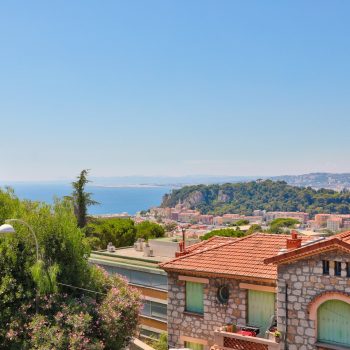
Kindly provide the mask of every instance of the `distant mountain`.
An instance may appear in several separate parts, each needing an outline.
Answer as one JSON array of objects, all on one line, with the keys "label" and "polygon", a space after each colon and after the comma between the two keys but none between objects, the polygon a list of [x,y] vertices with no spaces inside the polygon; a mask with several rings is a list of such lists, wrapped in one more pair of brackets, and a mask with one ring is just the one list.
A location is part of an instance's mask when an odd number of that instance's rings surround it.
[{"label": "distant mountain", "polygon": [[262,180],[249,182],[232,184],[232,183],[209,185],[202,185],[186,186],[180,189],[174,189],[171,193],[164,196],[162,204],[163,207],[173,207],[180,202],[189,209],[196,209],[203,213],[218,215],[229,213],[238,213],[247,215],[251,215],[255,209],[271,211],[300,211],[307,212],[311,214],[322,213],[333,213],[346,214],[350,213],[350,191],[344,191],[340,193],[329,189],[323,189],[317,190],[309,188],[294,187],[282,181]]},{"label": "distant mountain", "polygon": [[[129,186],[161,186],[173,188],[180,188],[187,185],[194,185],[205,184],[203,185],[216,184],[247,182],[259,179],[270,179],[274,181],[284,181],[291,185],[301,187],[311,187],[315,189],[325,188],[340,191],[345,188],[350,190],[350,173],[308,173],[310,174],[296,175],[272,176],[221,176],[201,175],[179,176],[124,176],[102,177],[90,177],[92,186],[118,187]],[[76,179],[72,179],[43,181],[23,181],[19,182],[9,181],[0,181],[0,186],[24,184],[32,183],[37,184],[69,184]]]},{"label": "distant mountain", "polygon": [[106,177],[91,177],[93,185],[108,186],[124,186],[141,185],[164,186],[179,188],[187,185],[204,184],[227,183],[233,183],[249,181],[254,180],[258,178],[257,176],[221,176],[199,175],[193,175],[191,176],[181,176],[177,177],[173,176],[128,176]]},{"label": "distant mountain", "polygon": [[257,176],[217,176],[203,175],[181,176],[177,177],[173,176],[129,176],[107,177],[92,177],[93,185],[110,186],[150,185],[155,186],[165,186],[177,188],[189,185],[196,185],[203,184],[207,185],[212,184],[237,183],[242,182],[247,182],[261,178],[262,179],[270,179],[274,181],[284,181],[293,186],[302,187],[311,187],[315,189],[319,189],[324,188],[339,191],[343,189],[350,189],[350,173],[346,173],[342,174],[338,173],[308,173],[310,174],[296,175],[272,176],[271,177],[265,176],[261,177]]},{"label": "distant mountain", "polygon": [[341,191],[343,189],[350,189],[350,173],[308,173],[310,174],[296,175],[290,175],[270,177],[273,181],[284,181],[291,185],[301,187],[311,187],[315,189],[319,189],[323,188],[330,189],[337,191]]}]

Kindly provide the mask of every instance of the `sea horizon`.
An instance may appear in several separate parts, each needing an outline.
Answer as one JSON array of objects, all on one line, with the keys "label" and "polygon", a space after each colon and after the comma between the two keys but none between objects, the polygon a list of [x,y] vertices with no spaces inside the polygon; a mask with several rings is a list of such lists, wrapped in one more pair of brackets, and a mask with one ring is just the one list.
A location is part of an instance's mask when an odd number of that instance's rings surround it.
[{"label": "sea horizon", "polygon": [[[126,213],[133,215],[140,211],[148,209],[160,205],[164,194],[168,193],[175,187],[162,185],[109,185],[89,184],[86,188],[86,192],[91,192],[93,199],[100,204],[88,207],[88,214],[93,215]],[[21,199],[44,202],[49,204],[53,204],[55,198],[60,198],[71,195],[72,191],[72,186],[68,183],[45,183],[23,182],[14,182],[10,183],[0,183],[0,188],[9,187],[14,189],[16,195]]]}]

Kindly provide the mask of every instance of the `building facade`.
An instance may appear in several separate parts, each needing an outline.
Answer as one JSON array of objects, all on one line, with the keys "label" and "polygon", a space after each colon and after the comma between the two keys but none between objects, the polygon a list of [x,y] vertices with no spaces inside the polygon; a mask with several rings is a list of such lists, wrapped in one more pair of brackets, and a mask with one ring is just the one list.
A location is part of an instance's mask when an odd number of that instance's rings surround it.
[{"label": "building facade", "polygon": [[327,238],[300,238],[294,232],[292,236],[257,234],[226,242],[212,240],[207,248],[203,243],[202,249],[191,252],[161,265],[168,273],[168,324],[169,346],[176,348],[186,347],[196,350],[250,349],[259,350],[268,350],[287,349],[291,350],[332,349],[341,350],[350,349],[350,231]]}]

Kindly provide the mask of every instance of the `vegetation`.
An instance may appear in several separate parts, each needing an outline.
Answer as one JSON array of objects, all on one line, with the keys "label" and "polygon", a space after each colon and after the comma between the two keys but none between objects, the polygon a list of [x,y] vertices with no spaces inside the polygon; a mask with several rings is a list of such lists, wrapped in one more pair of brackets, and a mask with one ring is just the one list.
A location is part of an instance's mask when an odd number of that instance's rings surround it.
[{"label": "vegetation", "polygon": [[186,186],[180,189],[173,190],[171,193],[164,196],[162,204],[163,207],[173,207],[180,202],[184,204],[189,208],[199,210],[203,213],[208,213],[216,215],[222,215],[226,213],[238,213],[246,215],[253,215],[253,210],[258,209],[270,211],[302,211],[307,212],[313,215],[321,212],[346,214],[350,214],[350,192],[345,190],[339,193],[332,190],[323,189],[315,190],[309,187],[305,188],[293,187],[282,181],[264,180],[266,181],[254,181],[245,183]]},{"label": "vegetation", "polygon": [[291,228],[295,228],[296,225],[301,223],[298,220],[290,218],[277,218],[270,223],[270,226],[268,232],[271,233],[281,233],[286,232],[286,229]]},{"label": "vegetation", "polygon": [[258,232],[263,232],[262,227],[260,225],[256,224],[252,224],[248,230],[246,232],[247,235],[252,234]]},{"label": "vegetation", "polygon": [[104,218],[100,219],[90,218],[87,225],[84,230],[91,248],[94,250],[106,249],[108,243],[111,242],[116,247],[132,246],[138,238],[142,238],[146,240],[162,237],[165,235],[165,229],[159,224],[147,221],[142,222],[136,225],[133,220],[122,218]]},{"label": "vegetation", "polygon": [[[26,201],[20,201],[11,190],[0,190],[0,225],[8,218],[20,218],[29,223],[37,234],[40,250],[40,261],[36,264],[36,255],[32,237],[28,233],[27,228],[18,224],[13,224],[17,233],[4,235],[0,239],[0,343],[2,348],[14,350],[40,349],[77,350],[120,349],[127,345],[131,337],[135,333],[140,306],[140,294],[128,286],[126,281],[118,276],[110,277],[104,271],[89,265],[87,258],[90,251],[89,245],[82,231],[78,228],[71,200],[57,200],[53,206]],[[37,314],[34,299],[35,301],[36,289],[39,293]]]},{"label": "vegetation", "polygon": [[156,340],[152,341],[150,345],[156,350],[168,350],[168,338],[167,333],[162,333],[159,338],[160,339],[154,339]]},{"label": "vegetation", "polygon": [[179,225],[175,222],[170,222],[166,224],[165,223],[164,228],[166,232],[171,232],[175,230],[178,226]]},{"label": "vegetation", "polygon": [[247,225],[249,224],[249,220],[244,219],[240,219],[242,220],[239,220],[236,222],[231,225],[233,226],[242,226]]},{"label": "vegetation", "polygon": [[210,238],[214,236],[237,237],[241,237],[252,234],[258,232],[263,232],[275,234],[279,234],[289,232],[289,229],[294,228],[299,222],[298,220],[286,218],[278,218],[271,222],[268,230],[264,231],[260,225],[256,224],[251,225],[250,228],[246,231],[239,230],[237,226],[236,230],[231,228],[216,230],[209,232],[201,237],[201,240],[205,240]]},{"label": "vegetation", "polygon": [[234,237],[241,237],[245,236],[245,232],[243,231],[226,228],[228,229],[223,229],[215,230],[211,231],[200,237],[201,240],[206,240],[214,236]]},{"label": "vegetation", "polygon": [[130,246],[133,245],[136,239],[136,228],[134,223],[131,219],[119,218],[104,218],[102,219],[90,219],[85,229],[86,234],[91,247],[94,250],[106,249],[109,242],[110,242],[116,247]]},{"label": "vegetation", "polygon": [[77,179],[77,181],[72,183],[72,185],[74,190],[72,196],[74,205],[74,209],[77,220],[78,226],[81,228],[85,227],[87,222],[87,207],[93,205],[98,204],[98,202],[92,200],[91,193],[86,192],[85,189],[86,184],[90,182],[87,177],[89,170],[83,169]]},{"label": "vegetation", "polygon": [[154,238],[157,238],[164,237],[165,233],[165,232],[164,228],[160,225],[156,223],[148,221],[144,221],[136,225],[136,237],[138,238],[142,238],[146,240]]}]

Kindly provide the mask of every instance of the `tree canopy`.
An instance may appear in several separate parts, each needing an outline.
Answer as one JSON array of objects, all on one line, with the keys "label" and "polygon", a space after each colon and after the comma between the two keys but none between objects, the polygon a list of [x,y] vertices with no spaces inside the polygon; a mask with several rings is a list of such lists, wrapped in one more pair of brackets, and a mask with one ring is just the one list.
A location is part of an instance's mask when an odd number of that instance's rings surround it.
[{"label": "tree canopy", "polygon": [[88,241],[93,250],[106,249],[108,243],[111,242],[116,247],[132,246],[138,238],[142,238],[146,240],[163,237],[165,234],[165,229],[160,225],[156,223],[148,221],[144,221],[135,225],[134,221],[130,219],[120,218],[90,218],[87,225],[84,230],[87,236]]},{"label": "tree canopy", "polygon": [[136,225],[136,237],[138,238],[142,238],[146,240],[156,238],[164,237],[165,233],[165,229],[160,225],[156,223],[148,221],[144,221]]},{"label": "tree canopy", "polygon": [[196,209],[200,211],[204,214],[222,215],[228,213],[237,213],[247,215],[252,215],[254,210],[258,209],[270,211],[298,211],[307,212],[313,215],[322,212],[329,213],[350,214],[350,192],[346,191],[338,192],[326,189],[315,190],[309,187],[305,188],[291,186],[282,181],[276,181],[266,180],[264,181],[255,181],[244,183],[231,183],[223,184],[186,186],[180,189],[175,189],[171,193],[164,196],[162,203],[162,207],[173,207],[180,202],[192,209]]},{"label": "tree canopy", "polygon": [[120,247],[129,246],[133,245],[136,239],[136,228],[133,220],[129,219],[121,218],[104,218],[100,219],[90,218],[85,229],[87,237],[92,249],[96,250],[101,249],[105,249],[110,241],[115,247]]},{"label": "tree canopy", "polygon": [[277,218],[270,223],[268,231],[270,233],[282,233],[286,231],[285,229],[291,228],[295,228],[296,225],[301,223],[297,220],[292,218]]},{"label": "tree canopy", "polygon": [[99,202],[93,201],[91,193],[85,191],[85,188],[88,182],[89,184],[88,176],[89,170],[85,169],[81,171],[76,181],[72,183],[73,188],[73,192],[72,196],[74,205],[75,214],[77,218],[78,226],[81,228],[85,227],[87,220],[87,210],[88,206],[95,205]]},{"label": "tree canopy", "polygon": [[202,240],[206,240],[214,236],[234,237],[243,237],[245,234],[245,232],[238,230],[227,228],[223,229],[215,230],[209,232],[199,238]]}]

